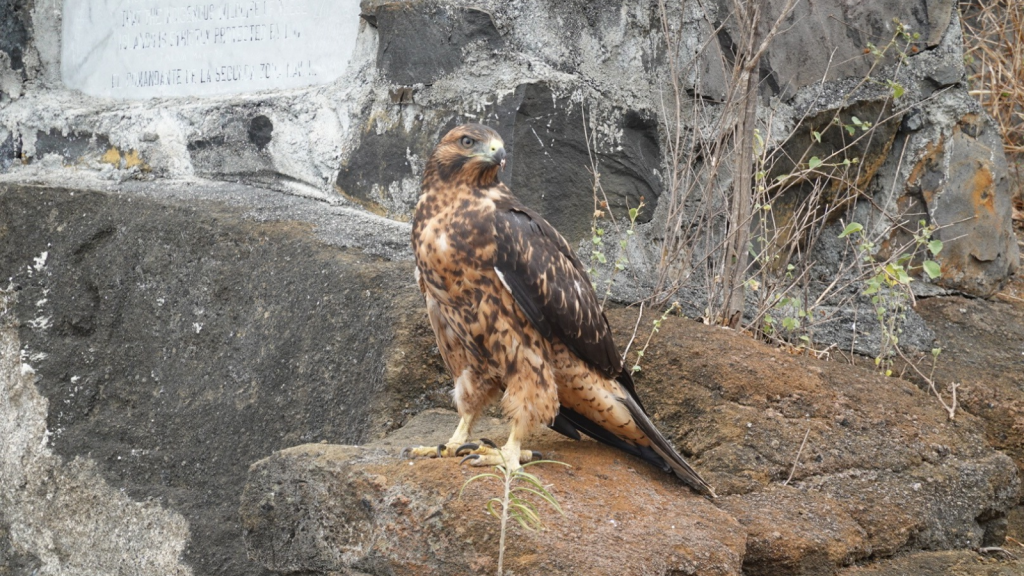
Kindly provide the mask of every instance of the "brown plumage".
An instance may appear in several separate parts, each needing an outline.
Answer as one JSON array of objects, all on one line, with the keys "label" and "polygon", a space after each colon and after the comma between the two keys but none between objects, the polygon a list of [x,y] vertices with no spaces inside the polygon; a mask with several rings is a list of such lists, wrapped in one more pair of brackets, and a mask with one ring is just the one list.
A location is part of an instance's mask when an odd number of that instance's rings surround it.
[{"label": "brown plumage", "polygon": [[[520,448],[520,441],[540,423],[578,440],[581,432],[674,472],[696,490],[714,496],[713,490],[680,456],[647,418],[614,344],[607,321],[585,270],[565,239],[537,213],[521,204],[497,178],[506,158],[502,140],[496,132],[484,126],[471,124],[454,128],[438,143],[427,164],[413,223],[412,240],[418,279],[441,354],[455,381],[454,399],[462,421],[446,446],[411,448],[412,455],[457,455],[469,451],[471,465],[511,464],[514,468],[535,455]],[[485,446],[464,446],[477,416],[498,397],[512,426],[508,441],[499,451]]]}]

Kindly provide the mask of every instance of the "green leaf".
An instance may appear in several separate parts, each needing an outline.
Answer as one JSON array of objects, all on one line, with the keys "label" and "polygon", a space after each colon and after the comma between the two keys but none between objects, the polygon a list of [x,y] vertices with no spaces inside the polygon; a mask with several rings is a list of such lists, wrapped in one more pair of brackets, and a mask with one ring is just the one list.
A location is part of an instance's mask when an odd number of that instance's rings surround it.
[{"label": "green leaf", "polygon": [[545,490],[543,493],[527,488],[521,488],[524,490],[532,493],[541,498],[554,508],[558,512],[564,516],[564,513],[554,496],[549,493]]},{"label": "green leaf", "polygon": [[852,222],[847,225],[843,231],[837,238],[843,238],[853,233],[862,231],[863,227],[860,223]]},{"label": "green leaf", "polygon": [[898,83],[892,82],[891,85],[893,93],[893,98],[900,98],[905,93],[905,89]]},{"label": "green leaf", "polygon": [[492,507],[495,505],[501,506],[502,504],[501,500],[497,498],[493,498],[487,502],[486,508],[488,512],[500,520],[502,514]]},{"label": "green leaf", "polygon": [[852,137],[855,133],[855,126],[851,125],[850,125],[843,126]]},{"label": "green leaf", "polygon": [[932,260],[926,260],[923,264],[923,269],[928,275],[931,279],[935,279],[941,275],[941,266],[936,262]]},{"label": "green leaf", "polygon": [[527,463],[522,464],[521,468],[525,468],[531,466],[541,464],[551,464],[560,465],[569,468],[573,467],[569,464],[564,462],[551,460],[533,460]]},{"label": "green leaf", "polygon": [[821,133],[817,131],[812,131],[812,139],[819,143],[821,142]]},{"label": "green leaf", "polygon": [[812,156],[808,162],[808,167],[813,170],[817,168],[822,165],[822,161],[816,156]]},{"label": "green leaf", "polygon": [[638,216],[638,209],[636,208],[630,208],[629,211],[629,217],[631,221],[635,221]]},{"label": "green leaf", "polygon": [[930,252],[931,252],[933,256],[937,256],[939,252],[943,249],[943,241],[937,239],[931,240],[928,244],[928,248]]},{"label": "green leaf", "polygon": [[517,515],[511,515],[512,519],[516,521],[521,527],[529,531],[537,531],[532,528],[534,527],[529,526],[526,522],[521,516]]},{"label": "green leaf", "polygon": [[520,500],[510,502],[509,512],[518,519],[521,518],[531,525],[531,530],[535,530],[543,525],[538,514],[529,502]]}]

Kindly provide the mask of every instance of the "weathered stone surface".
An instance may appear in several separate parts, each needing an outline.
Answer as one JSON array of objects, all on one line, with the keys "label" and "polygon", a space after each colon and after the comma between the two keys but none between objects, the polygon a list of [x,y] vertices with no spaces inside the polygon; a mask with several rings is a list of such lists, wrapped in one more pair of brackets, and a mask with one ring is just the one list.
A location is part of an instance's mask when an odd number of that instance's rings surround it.
[{"label": "weathered stone surface", "polygon": [[[976,547],[999,538],[999,524],[1019,498],[1020,481],[1010,458],[987,447],[981,421],[965,413],[952,422],[933,397],[904,380],[884,377],[859,367],[792,356],[755,344],[737,345],[744,336],[686,321],[664,323],[645,357],[636,385],[656,421],[717,490],[724,504],[748,529],[748,548],[743,570],[779,574],[832,573],[822,568],[828,558],[834,568],[858,558],[886,556],[903,549]],[[628,338],[637,319],[629,309],[607,312],[621,342]],[[766,500],[796,498],[777,486],[794,471],[790,487],[804,497],[798,505],[763,505]],[[805,433],[808,437],[795,472],[793,467]],[[774,532],[782,533],[788,541],[775,541]]]},{"label": "weathered stone surface", "polygon": [[20,153],[20,145],[16,144],[12,135],[8,135],[0,144],[0,173],[6,172],[17,160]]},{"label": "weathered stone surface", "polygon": [[[105,193],[0,185],[0,277],[20,291],[15,313],[23,351],[36,372],[40,418],[55,459],[61,458],[123,493],[127,506],[146,501],[167,513],[178,514],[189,537],[183,560],[198,574],[244,574],[255,568],[245,557],[235,512],[248,464],[276,450],[305,441],[363,442],[401,424],[406,410],[432,405],[431,395],[441,376],[410,266],[339,248],[317,238],[309,223],[291,221],[280,206],[266,205],[263,214],[249,214],[252,204],[241,206],[190,197],[187,203],[164,194]],[[18,546],[37,555],[46,550],[44,533],[18,540]],[[22,535],[28,521],[4,508],[5,518]],[[84,509],[71,490],[61,502],[68,511]],[[27,516],[47,531],[59,528],[40,514]],[[97,535],[105,534],[107,524],[96,525]]]},{"label": "weathered stone surface", "polygon": [[471,46],[484,52],[499,50],[505,45],[490,14],[477,8],[446,5],[420,0],[413,2],[393,2],[379,3],[364,10],[364,16],[378,31],[377,65],[388,82],[400,85],[430,84],[442,76],[454,72],[464,62],[464,50]]},{"label": "weathered stone surface", "polygon": [[[1011,459],[986,447],[981,422],[964,412],[951,422],[932,396],[907,382],[843,364],[818,362],[768,349],[732,332],[670,317],[647,352],[637,386],[654,418],[723,497],[713,503],[742,525],[747,537],[741,566],[745,574],[833,574],[842,566],[907,550],[979,547],[1001,542],[1006,532],[1006,517],[1018,500],[1020,481]],[[366,448],[301,447],[281,453],[252,467],[243,509],[250,552],[276,571],[310,570],[321,573],[347,566],[359,569],[463,570],[482,554],[477,537],[458,546],[450,539],[449,516],[465,515],[451,497],[472,472],[457,467],[455,460],[400,462],[393,457],[402,446],[437,443],[447,438],[456,421],[433,422],[433,415]],[[594,502],[591,484],[629,469],[654,483],[675,485],[673,478],[591,442],[574,443],[546,432],[528,443],[552,458],[574,464],[573,475],[546,477],[562,497]],[[608,311],[620,339],[637,321],[630,310]],[[369,504],[348,506],[329,501],[342,493]],[[409,498],[396,521],[394,503],[400,493]],[[423,525],[423,517],[439,525],[403,532],[401,525]],[[501,441],[502,429],[479,432]],[[293,503],[267,509],[268,501]],[[631,497],[629,507],[648,505]],[[804,433],[808,440],[797,462]],[[574,521],[568,524],[589,527],[593,523]],[[780,485],[793,471],[790,486]]]},{"label": "weathered stone surface", "polygon": [[[653,115],[644,111],[616,109],[606,118],[617,137],[613,146],[604,137],[588,146],[584,130],[584,113],[582,105],[559,93],[545,82],[519,85],[510,95],[487,107],[484,115],[503,137],[510,158],[500,177],[524,203],[542,212],[573,243],[589,237],[594,209],[594,181],[591,158],[596,162],[604,192],[598,192],[599,202],[607,201],[613,213],[621,218],[643,200],[645,207],[636,220],[640,223],[651,221],[660,193],[661,150],[657,123]],[[433,115],[415,117],[380,131],[372,121],[361,136],[360,145],[340,170],[336,182],[336,189],[372,212],[400,219],[409,218],[418,194],[418,174],[439,139],[450,129],[463,122],[477,122],[478,118],[451,110],[435,110]]]},{"label": "weathered stone surface", "polygon": [[[789,17],[783,20],[782,32],[770,47],[762,67],[765,89],[775,96],[791,97],[800,89],[817,83],[845,78],[864,78],[871,70],[876,58],[867,50],[869,43],[884,49],[896,36],[895,19],[904,24],[910,33],[920,33],[920,38],[912,44],[915,51],[937,47],[955,16],[955,2],[951,0],[918,0],[907,2],[896,0],[883,0],[874,2],[797,2]],[[731,1],[719,0],[717,19],[725,24],[725,33],[719,36],[723,52],[731,59],[739,32],[735,19],[725,19],[731,10]],[[782,0],[772,0],[763,8],[762,37],[779,16],[786,2]],[[905,41],[901,40],[900,45],[887,50],[883,63],[889,64],[898,60],[897,49],[905,50]]]},{"label": "weathered stone surface", "polygon": [[801,490],[779,485],[773,485],[762,491],[723,498],[719,505],[734,516],[748,531],[747,548],[744,570],[745,576],[787,574],[829,574],[837,568],[870,555],[866,540],[867,533],[843,508],[839,502],[818,492]]},{"label": "weathered stone surface", "polygon": [[507,180],[517,196],[530,206],[541,211],[561,233],[575,243],[590,236],[594,207],[594,177],[591,172],[591,156],[596,165],[604,192],[597,191],[599,205],[607,197],[609,209],[620,218],[642,201],[646,204],[637,222],[648,222],[656,209],[661,187],[658,172],[661,165],[661,153],[657,122],[651,114],[633,110],[619,110],[617,116],[618,145],[614,151],[597,148],[589,151],[584,128],[584,109],[569,99],[556,97],[549,86],[529,84],[516,91],[513,102],[516,109]]},{"label": "weathered stone surface", "polygon": [[897,558],[884,560],[861,567],[850,567],[839,572],[839,576],[1017,576],[1024,573],[1024,563],[1011,557],[995,552],[985,555],[972,551],[938,551],[910,553]]},{"label": "weathered stone surface", "polygon": [[5,288],[0,293],[0,399],[0,530],[0,574],[7,576],[34,574],[62,575],[131,573],[144,574],[154,573],[182,576],[192,574],[180,557],[189,537],[188,525],[178,513],[164,509],[159,503],[134,501],[100,476],[95,461],[88,458],[62,459],[49,445],[50,431],[47,425],[47,399],[40,395],[35,385],[36,376],[29,362],[39,363],[38,355],[23,355],[15,316],[11,311],[22,293]]},{"label": "weathered stone surface", "polygon": [[409,122],[396,123],[388,128],[378,130],[375,122],[369,122],[361,134],[358,146],[340,167],[334,186],[336,191],[372,213],[403,220],[409,220],[419,192],[418,175],[429,154],[441,136],[449,129],[459,123],[457,119],[451,119],[439,126],[433,118],[416,117]]},{"label": "weathered stone surface", "polygon": [[197,135],[186,144],[193,168],[196,173],[210,178],[235,180],[267,187],[280,186],[282,181],[290,179],[275,168],[273,159],[266,149],[273,140],[273,120],[258,108],[245,108],[231,107],[221,109],[205,118]]},{"label": "weathered stone surface", "polygon": [[37,133],[35,139],[35,156],[41,158],[49,154],[55,154],[61,157],[66,164],[74,164],[78,162],[90,161],[97,162],[109,150],[110,146],[109,140],[102,134],[81,134],[73,132],[64,134],[57,130],[51,130],[45,133],[41,132]]},{"label": "weathered stone surface", "polygon": [[[374,573],[457,575],[494,572],[497,564],[499,525],[483,508],[501,487],[494,481],[476,481],[459,494],[468,478],[486,470],[459,465],[456,459],[407,461],[397,455],[403,446],[436,444],[447,439],[459,419],[453,412],[429,411],[414,418],[404,430],[380,443],[363,447],[310,444],[282,451],[251,466],[240,512],[250,555],[275,572],[329,572],[352,568]],[[505,555],[505,569],[517,574],[662,575],[678,574],[739,575],[745,540],[744,530],[730,516],[664,474],[592,441],[574,443],[548,431],[531,438],[530,447],[542,451],[545,456],[571,465],[570,469],[548,464],[530,468],[557,496],[565,516],[537,504],[547,529],[537,534],[510,527]],[[494,418],[479,427],[481,436],[502,434],[502,426]]]},{"label": "weathered stone surface", "polygon": [[[0,107],[12,99],[20,97],[23,90],[23,84],[27,77],[24,59],[30,40],[27,4],[24,0],[0,0],[0,12],[3,16],[0,20]],[[0,163],[0,170],[4,169]]]},{"label": "weathered stone surface", "polygon": [[13,68],[19,70],[23,68],[23,53],[29,39],[27,22],[26,4],[25,0],[1,0],[0,5],[0,12],[6,16],[0,22],[0,50],[8,54]]},{"label": "weathered stone surface", "polygon": [[[807,167],[811,157],[817,157],[824,165],[802,181],[788,180],[784,190],[771,199],[773,218],[767,222],[766,238],[785,246],[795,235],[805,242],[810,230],[804,222],[809,214],[824,214],[827,209],[831,211],[825,222],[833,222],[846,212],[841,209],[857,200],[854,190],[867,188],[889,156],[902,119],[902,114],[893,112],[891,100],[886,92],[869,91],[860,98],[849,97],[848,92],[838,100],[818,100],[805,109],[803,121],[793,130],[793,135],[772,152],[768,162],[768,183],[798,172]],[[872,124],[875,130],[869,138],[858,127],[852,137],[845,127],[854,126],[853,118]],[[819,194],[816,202],[811,200],[812,194]],[[847,159],[852,164],[843,166]]]},{"label": "weathered stone surface", "polygon": [[[980,114],[966,114],[954,127],[951,134],[927,145],[927,152],[913,168],[906,185],[907,192],[923,199],[928,222],[940,227],[935,237],[944,241],[943,249],[936,259],[942,264],[943,272],[937,282],[944,286],[987,297],[998,291],[1001,285],[1019,266],[1019,251],[1010,216],[1012,210],[1006,160],[1002,150],[1002,141],[991,120]],[[906,199],[908,206],[913,199]]]},{"label": "weathered stone surface", "polygon": [[936,344],[941,350],[935,374],[940,386],[944,389],[952,382],[959,383],[958,398],[960,407],[984,422],[987,443],[1012,457],[1024,478],[1024,371],[1004,367],[1019,365],[1024,358],[1024,308],[1018,299],[1024,296],[1024,280],[1016,278],[1005,290],[1006,296],[989,302],[959,297],[925,299],[916,306],[918,311],[936,333]]}]

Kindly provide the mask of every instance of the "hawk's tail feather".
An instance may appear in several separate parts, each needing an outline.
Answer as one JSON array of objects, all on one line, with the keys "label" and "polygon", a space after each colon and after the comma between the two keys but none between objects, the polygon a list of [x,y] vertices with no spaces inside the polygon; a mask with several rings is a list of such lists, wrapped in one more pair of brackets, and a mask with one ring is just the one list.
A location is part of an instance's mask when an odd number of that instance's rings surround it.
[{"label": "hawk's tail feather", "polygon": [[652,463],[666,472],[670,472],[671,468],[652,448],[645,446],[639,446],[628,443],[574,410],[561,406],[554,422],[550,428],[572,439],[580,440],[579,431],[600,442]]},{"label": "hawk's tail feather", "polygon": [[660,458],[678,477],[697,491],[708,495],[713,498],[717,497],[713,489],[678,453],[655,426],[631,394],[627,394],[621,401],[628,409],[638,428],[648,437],[652,444],[649,450],[653,450]]}]

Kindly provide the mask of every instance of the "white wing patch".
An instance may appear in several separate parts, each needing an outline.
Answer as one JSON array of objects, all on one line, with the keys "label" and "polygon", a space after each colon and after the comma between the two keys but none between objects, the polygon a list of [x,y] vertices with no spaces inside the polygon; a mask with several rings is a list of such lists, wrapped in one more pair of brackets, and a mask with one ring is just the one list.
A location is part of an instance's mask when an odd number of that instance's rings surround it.
[{"label": "white wing patch", "polygon": [[449,248],[447,237],[446,233],[441,233],[437,238],[437,247],[440,252],[446,252]]},{"label": "white wing patch", "polygon": [[510,294],[512,294],[512,291],[507,282],[502,272],[495,267],[494,270],[499,279],[501,283]]}]

